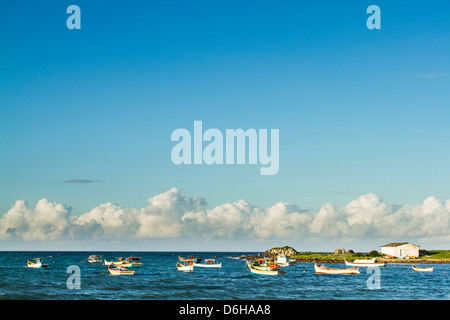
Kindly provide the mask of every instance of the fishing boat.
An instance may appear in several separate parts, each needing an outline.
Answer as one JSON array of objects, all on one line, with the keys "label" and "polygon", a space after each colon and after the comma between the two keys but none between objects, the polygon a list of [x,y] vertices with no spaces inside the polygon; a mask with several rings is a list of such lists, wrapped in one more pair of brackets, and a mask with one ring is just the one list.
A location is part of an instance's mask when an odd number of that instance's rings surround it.
[{"label": "fishing boat", "polygon": [[132,266],[131,262],[125,259],[121,258],[119,258],[119,261],[107,261],[105,258],[104,263],[104,265],[108,265],[114,264],[118,266],[123,266],[121,267],[127,268],[132,267]]},{"label": "fishing boat", "polygon": [[258,258],[260,259],[253,260],[251,263],[253,267],[259,270],[268,271],[274,270],[281,266],[275,260],[271,258]]},{"label": "fishing boat", "polygon": [[127,269],[119,265],[117,265],[113,263],[112,263],[108,265],[108,269],[111,275],[134,275],[135,271],[136,270],[133,270]]},{"label": "fishing boat", "polygon": [[131,257],[126,258],[126,262],[129,263],[131,263],[131,267],[139,267],[143,265],[142,261],[141,263],[140,261],[141,257],[135,257],[131,256]]},{"label": "fishing boat", "polygon": [[276,261],[279,266],[285,267],[289,266],[289,262],[286,255],[278,255],[277,257],[277,261]]},{"label": "fishing boat", "polygon": [[330,268],[323,265],[318,265],[315,263],[314,269],[317,274],[360,274],[358,267],[353,267],[341,269],[334,268]]},{"label": "fishing boat", "polygon": [[263,275],[272,275],[272,276],[281,274],[285,274],[285,272],[281,270],[280,271],[278,267],[269,268],[265,266],[258,266],[260,265],[256,262],[251,262],[247,260],[246,259],[246,263],[249,268],[251,272],[251,273]]},{"label": "fishing boat", "polygon": [[420,272],[433,272],[434,268],[435,267],[420,267],[413,265],[412,266],[413,271]]},{"label": "fishing boat", "polygon": [[181,261],[184,263],[177,262],[177,269],[178,271],[187,272],[193,272],[194,270],[194,265],[192,261]]},{"label": "fishing boat", "polygon": [[34,260],[37,262],[32,262],[28,260],[27,261],[27,267],[32,268],[45,268],[49,265],[47,264],[42,262],[41,259],[42,258],[36,258],[32,260]]},{"label": "fishing boat", "polygon": [[88,258],[88,262],[91,263],[101,263],[102,261],[101,256],[97,255],[90,255]]},{"label": "fishing boat", "polygon": [[181,261],[191,262],[195,262],[199,259],[193,256],[188,256],[188,258],[184,258],[180,256],[178,256],[178,259]]},{"label": "fishing boat", "polygon": [[[194,261],[193,264],[195,267],[199,267],[216,268],[221,268],[222,264],[223,263],[218,263],[216,259],[202,259],[200,258],[201,259],[197,259],[195,263]],[[202,260],[203,260],[203,262],[202,264]]]},{"label": "fishing boat", "polygon": [[344,260],[346,265],[348,266],[361,267],[373,267],[378,266],[376,267],[381,267],[385,266],[385,263],[383,262],[376,262],[376,258],[368,260],[367,259],[359,260],[355,260],[352,262]]}]

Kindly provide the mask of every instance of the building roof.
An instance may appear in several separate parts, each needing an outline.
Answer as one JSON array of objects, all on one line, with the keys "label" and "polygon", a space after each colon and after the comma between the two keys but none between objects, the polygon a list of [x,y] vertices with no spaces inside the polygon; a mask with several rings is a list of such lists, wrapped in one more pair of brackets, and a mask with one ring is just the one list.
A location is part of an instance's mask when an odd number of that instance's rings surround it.
[{"label": "building roof", "polygon": [[395,247],[408,244],[416,247],[420,247],[420,246],[412,244],[408,242],[403,242],[399,243],[390,243],[385,245],[379,246],[382,247]]}]

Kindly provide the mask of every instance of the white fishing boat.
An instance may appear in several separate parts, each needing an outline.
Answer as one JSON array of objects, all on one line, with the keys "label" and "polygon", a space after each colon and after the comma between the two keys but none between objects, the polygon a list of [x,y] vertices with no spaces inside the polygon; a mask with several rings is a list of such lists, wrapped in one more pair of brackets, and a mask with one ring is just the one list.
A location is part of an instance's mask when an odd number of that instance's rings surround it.
[{"label": "white fishing boat", "polygon": [[102,257],[98,255],[90,255],[88,258],[88,262],[91,263],[101,263],[102,261]]},{"label": "white fishing boat", "polygon": [[127,269],[119,265],[117,265],[113,263],[112,263],[108,265],[108,269],[111,275],[134,275],[135,271],[136,270],[133,270]]},{"label": "white fishing boat", "polygon": [[385,266],[385,263],[383,262],[377,262],[375,258],[373,259],[363,259],[359,260],[349,261],[344,260],[346,265],[348,266],[361,267],[373,267],[378,266],[376,267],[381,267]]},{"label": "white fishing boat", "polygon": [[314,269],[317,274],[360,274],[358,267],[353,267],[341,269],[334,268],[330,268],[323,265],[318,265],[315,263]]},{"label": "white fishing boat", "polygon": [[425,267],[427,268],[422,267],[418,267],[414,265],[412,265],[412,267],[413,271],[420,272],[433,272],[434,268],[435,267]]},{"label": "white fishing boat", "polygon": [[[193,266],[197,267],[214,268],[221,268],[222,264],[223,263],[218,263],[216,259],[198,259],[194,262],[193,261]],[[201,261],[203,260],[203,262]]]},{"label": "white fishing boat", "polygon": [[107,261],[105,258],[104,263],[104,265],[110,266],[108,265],[114,264],[118,266],[123,266],[121,267],[127,268],[132,267],[132,263],[126,259],[120,258],[119,261]]},{"label": "white fishing boat", "polygon": [[274,266],[270,267],[266,266],[261,266],[256,262],[251,262],[247,260],[246,259],[246,263],[249,268],[251,272],[251,273],[263,275],[272,275],[272,276],[276,275],[285,274],[285,272],[279,269],[278,266]]},{"label": "white fishing boat", "polygon": [[35,262],[30,262],[32,261],[27,260],[27,267],[32,268],[45,268],[49,265],[45,263],[43,263],[41,258],[34,258]]},{"label": "white fishing boat", "polygon": [[183,261],[183,264],[179,262],[177,262],[177,269],[178,271],[187,272],[193,272],[194,270],[194,266],[193,262],[189,261]]},{"label": "white fishing boat", "polygon": [[289,266],[289,262],[286,255],[278,255],[277,257],[277,261],[276,261],[278,265],[278,266],[285,267]]}]

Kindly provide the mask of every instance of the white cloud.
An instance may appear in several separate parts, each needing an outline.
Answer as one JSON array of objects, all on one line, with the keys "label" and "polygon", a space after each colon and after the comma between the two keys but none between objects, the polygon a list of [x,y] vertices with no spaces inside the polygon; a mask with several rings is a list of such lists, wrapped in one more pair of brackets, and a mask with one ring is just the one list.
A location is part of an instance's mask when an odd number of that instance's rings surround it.
[{"label": "white cloud", "polygon": [[28,240],[137,240],[170,238],[207,240],[224,239],[246,239],[251,240],[272,239],[287,240],[329,239],[334,241],[338,239],[361,239],[368,238],[401,239],[408,241],[412,239],[438,239],[449,241],[450,219],[450,200],[443,202],[434,197],[429,197],[420,205],[407,204],[400,206],[385,202],[373,193],[363,195],[342,207],[336,207],[327,202],[319,211],[300,210],[296,205],[279,202],[268,208],[259,208],[243,200],[222,204],[213,208],[208,207],[205,199],[198,197],[183,197],[178,189],[174,188],[148,199],[149,205],[142,208],[124,208],[116,204],[108,203],[102,204],[79,216],[71,216],[71,208],[42,198],[34,208],[29,208],[25,200],[18,200],[9,211],[0,217],[0,241],[17,239]]}]

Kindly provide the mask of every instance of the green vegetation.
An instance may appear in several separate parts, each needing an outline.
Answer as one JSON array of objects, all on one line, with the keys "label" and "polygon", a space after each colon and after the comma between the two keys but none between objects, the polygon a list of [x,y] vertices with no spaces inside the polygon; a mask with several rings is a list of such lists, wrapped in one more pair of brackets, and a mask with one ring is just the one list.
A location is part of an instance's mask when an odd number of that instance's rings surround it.
[{"label": "green vegetation", "polygon": [[[310,252],[312,251],[304,252],[300,252],[299,251],[297,255],[290,257],[296,259],[325,259],[334,260],[332,259],[340,260],[344,259],[350,261],[357,259],[369,259],[377,257],[384,257],[384,255],[380,253],[375,250],[368,253],[362,253],[358,252],[354,253],[336,254],[329,252]],[[450,259],[450,250],[429,250],[424,254],[420,256],[420,259]]]},{"label": "green vegetation", "polygon": [[420,259],[450,259],[450,250],[430,250],[424,255],[420,256]]},{"label": "green vegetation", "polygon": [[362,259],[366,259],[364,258],[370,259],[374,257],[381,257],[382,255],[375,250],[374,250],[369,253],[359,253],[361,252],[352,253],[336,254],[328,252],[310,252],[312,251],[304,252],[298,252],[298,254],[290,258],[295,258],[299,259],[303,258],[314,259],[312,258],[327,259],[344,259],[349,260]]}]

